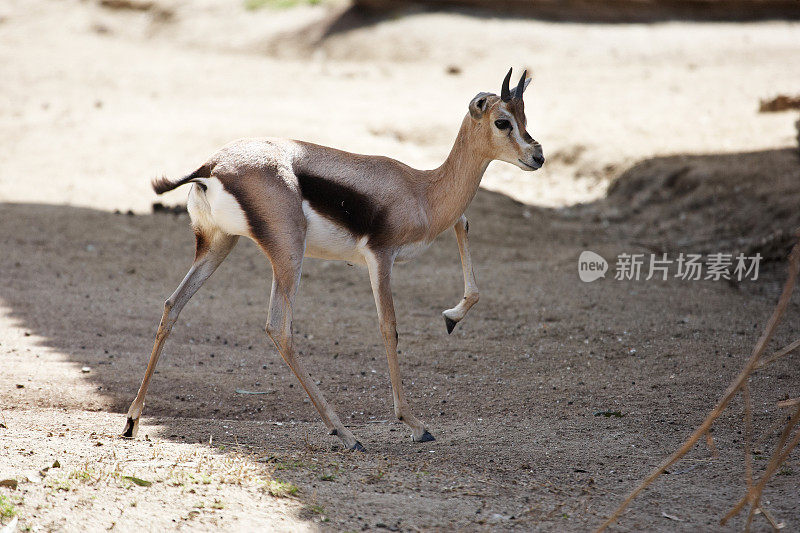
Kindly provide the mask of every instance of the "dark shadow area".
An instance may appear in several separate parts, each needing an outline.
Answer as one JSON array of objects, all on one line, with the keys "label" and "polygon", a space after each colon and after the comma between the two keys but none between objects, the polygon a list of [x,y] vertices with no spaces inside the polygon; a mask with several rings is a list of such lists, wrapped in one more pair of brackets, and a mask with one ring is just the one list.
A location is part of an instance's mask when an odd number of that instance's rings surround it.
[{"label": "dark shadow area", "polygon": [[689,250],[705,254],[717,252],[754,254],[759,252],[766,261],[784,261],[795,240],[795,232],[800,226],[800,212],[797,208],[800,197],[800,152],[795,147],[755,152],[711,155],[680,155],[654,158],[640,162],[623,172],[610,187],[606,198],[592,205],[577,208],[581,215],[615,228],[621,238],[625,235],[654,251],[675,253]]},{"label": "dark shadow area", "polygon": [[623,0],[602,1],[582,0],[499,0],[495,1],[477,0],[436,0],[430,1],[356,0],[353,5],[336,13],[315,28],[319,40],[357,28],[371,26],[409,13],[434,12],[458,13],[479,18],[534,19],[551,22],[615,24],[622,23],[651,23],[673,21],[722,22],[740,22],[770,20],[800,20],[800,7],[795,0]]},{"label": "dark shadow area", "polygon": [[[396,267],[394,288],[399,324],[401,364],[411,405],[439,440],[423,445],[412,443],[405,427],[394,421],[385,360],[366,271],[341,264],[307,260],[295,316],[296,343],[308,367],[333,406],[367,448],[368,454],[338,454],[338,439],[327,435],[318,415],[263,332],[271,273],[265,257],[244,239],[183,312],[168,342],[150,390],[142,424],[158,423],[167,429],[154,436],[184,442],[235,442],[257,455],[281,459],[295,454],[345,465],[334,480],[320,480],[320,471],[301,465],[280,473],[301,487],[303,499],[315,498],[343,528],[377,527],[379,521],[401,529],[502,524],[551,530],[582,529],[593,528],[627,490],[695,426],[737,370],[769,314],[783,279],[780,264],[751,285],[708,282],[657,281],[580,283],[576,270],[577,255],[587,248],[608,257],[624,252],[647,251],[643,243],[662,243],[665,250],[715,251],[756,250],[761,238],[792,231],[798,222],[800,171],[796,151],[786,149],[740,154],[663,157],[641,162],[621,175],[602,202],[558,210],[529,207],[496,193],[481,190],[467,213],[481,301],[449,337],[439,313],[461,299],[463,281],[453,236],[446,232],[417,262]],[[4,378],[0,399],[10,419],[15,409],[64,408],[66,412],[101,410],[119,413],[119,431],[141,379],[164,300],[182,278],[193,257],[194,239],[185,214],[134,216],[56,205],[6,204],[0,205],[0,301],[20,328],[41,339],[42,356],[6,353],[18,362]],[[654,507],[679,508],[688,525],[711,524],[743,486],[735,425],[723,424],[714,435],[721,453],[711,477],[700,471],[669,477],[628,513],[622,523],[649,530],[666,528]],[[800,376],[787,357],[768,381],[756,380],[751,386],[765,406],[796,392]],[[777,477],[772,485],[773,513],[789,518],[799,508],[796,474]],[[48,366],[65,359],[77,369],[88,365],[92,373],[59,375]],[[800,336],[799,322],[789,319],[776,338],[780,344]],[[758,411],[755,423],[767,425],[777,411],[768,406]],[[89,382],[96,393],[80,397],[71,392],[76,383]],[[12,384],[30,377],[39,385],[16,390]],[[800,306],[794,301],[788,315],[796,318]],[[596,415],[600,412],[621,412],[620,418]]]}]

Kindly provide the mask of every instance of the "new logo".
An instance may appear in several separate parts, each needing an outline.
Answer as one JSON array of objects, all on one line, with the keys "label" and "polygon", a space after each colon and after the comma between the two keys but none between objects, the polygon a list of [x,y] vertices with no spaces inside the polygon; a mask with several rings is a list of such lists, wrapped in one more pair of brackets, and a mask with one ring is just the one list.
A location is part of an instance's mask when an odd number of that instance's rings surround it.
[{"label": "new logo", "polygon": [[579,257],[578,264],[578,274],[582,282],[591,282],[604,277],[608,269],[608,263],[603,257],[596,253],[588,250],[582,252]]}]

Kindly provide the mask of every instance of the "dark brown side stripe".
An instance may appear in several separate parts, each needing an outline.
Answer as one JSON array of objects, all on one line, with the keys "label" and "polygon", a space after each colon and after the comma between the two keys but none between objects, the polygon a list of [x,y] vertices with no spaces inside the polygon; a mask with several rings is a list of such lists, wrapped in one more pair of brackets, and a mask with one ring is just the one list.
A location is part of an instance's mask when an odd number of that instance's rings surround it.
[{"label": "dark brown side stripe", "polygon": [[382,209],[373,203],[368,196],[348,186],[314,175],[302,173],[296,173],[303,198],[308,201],[312,208],[330,220],[345,228],[356,237],[370,236],[370,242],[379,241],[386,228],[385,216]]}]

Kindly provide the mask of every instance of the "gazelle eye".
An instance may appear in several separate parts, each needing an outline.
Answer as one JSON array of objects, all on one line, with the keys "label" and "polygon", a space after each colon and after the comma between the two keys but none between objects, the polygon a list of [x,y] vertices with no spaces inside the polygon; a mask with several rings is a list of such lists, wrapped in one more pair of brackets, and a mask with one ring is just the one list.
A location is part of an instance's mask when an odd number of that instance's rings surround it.
[{"label": "gazelle eye", "polygon": [[499,119],[494,122],[494,123],[497,128],[501,130],[508,129],[511,127],[510,121],[505,119]]}]

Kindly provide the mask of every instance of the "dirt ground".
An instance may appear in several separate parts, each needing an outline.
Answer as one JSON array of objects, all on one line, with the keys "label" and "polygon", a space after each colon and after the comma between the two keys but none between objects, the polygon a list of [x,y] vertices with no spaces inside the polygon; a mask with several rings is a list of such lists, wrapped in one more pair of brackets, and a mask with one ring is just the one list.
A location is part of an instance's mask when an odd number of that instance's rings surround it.
[{"label": "dirt ground", "polygon": [[[240,2],[122,2],[13,0],[0,7],[0,363],[0,479],[16,479],[17,488],[0,486],[0,524],[18,514],[20,530],[148,530],[590,530],[700,422],[749,354],[780,293],[786,244],[799,221],[800,175],[794,113],[758,114],[759,99],[800,91],[800,24],[787,22],[614,24],[555,23],[457,13],[410,13],[336,30],[340,4],[250,11]],[[190,266],[194,245],[187,214],[152,213],[151,176],[187,173],[219,145],[241,136],[272,135],[305,139],[359,152],[389,154],[421,169],[435,166],[445,157],[470,98],[480,90],[497,90],[507,67],[532,69],[535,81],[526,96],[530,132],[543,143],[547,164],[535,175],[495,162],[467,214],[481,301],[449,337],[439,313],[457,302],[463,291],[456,240],[447,232],[416,262],[396,267],[394,282],[402,367],[411,404],[438,440],[418,445],[392,416],[391,391],[366,271],[336,263],[307,260],[294,320],[300,350],[319,385],[368,453],[343,452],[263,332],[270,281],[269,265],[253,244],[244,241],[182,312],[152,382],[138,440],[118,438],[143,373],[163,303]],[[622,531],[740,530],[741,519],[722,529],[717,521],[743,492],[741,405],[734,405],[714,430],[718,457],[699,447],[640,497],[615,528]],[[577,280],[577,257],[585,249],[611,259],[621,253],[761,253],[765,259],[757,282]],[[766,435],[753,454],[757,468],[776,440],[773,423],[783,419],[775,401],[798,396],[797,359],[788,358],[753,379],[756,427]],[[767,507],[792,530],[800,527],[797,456],[793,456],[765,491]],[[798,338],[800,297],[794,298],[774,348]],[[167,204],[182,203],[186,190],[161,198]]]}]

